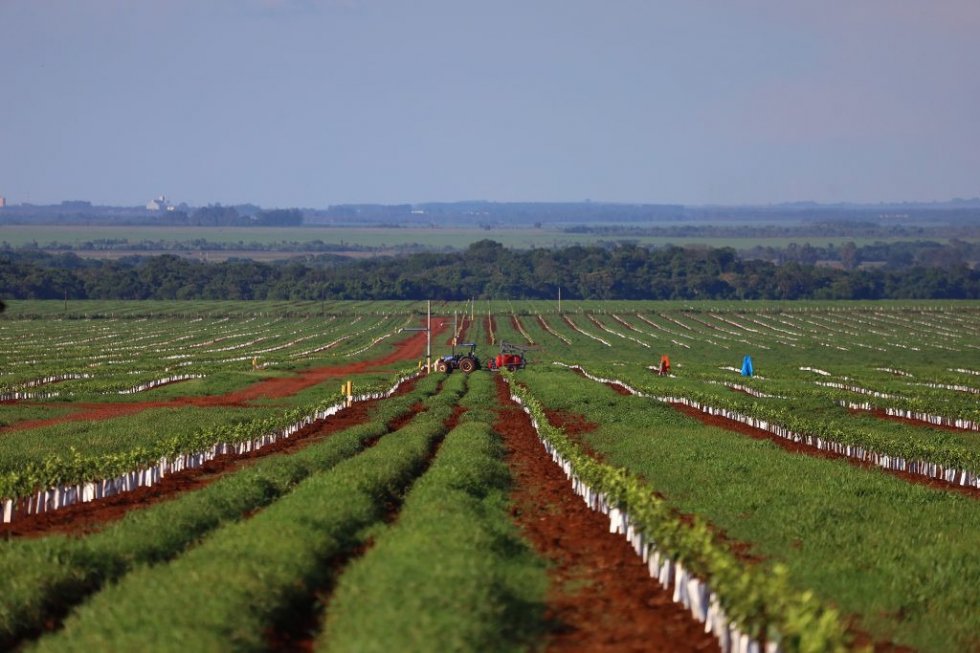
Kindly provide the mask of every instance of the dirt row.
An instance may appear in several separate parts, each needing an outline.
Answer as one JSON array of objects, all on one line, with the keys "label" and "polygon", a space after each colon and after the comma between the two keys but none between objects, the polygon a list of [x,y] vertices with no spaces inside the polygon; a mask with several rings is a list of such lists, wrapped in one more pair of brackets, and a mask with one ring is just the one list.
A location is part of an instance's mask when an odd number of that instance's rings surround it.
[{"label": "dirt row", "polygon": [[[366,421],[372,408],[380,399],[356,403],[331,417],[313,424],[288,438],[241,456],[230,454],[219,456],[198,468],[185,470],[165,477],[157,484],[89,503],[81,503],[41,514],[21,517],[9,524],[0,524],[0,537],[37,536],[56,532],[81,534],[100,528],[106,523],[120,518],[130,510],[172,498],[181,493],[201,488],[228,472],[238,469],[268,455],[295,451],[333,433]],[[424,355],[426,343],[425,333],[419,333],[398,343],[394,351],[381,358],[347,365],[313,369],[298,373],[295,377],[267,379],[242,390],[219,396],[180,398],[165,402],[79,404],[76,412],[65,416],[22,423],[10,428],[31,428],[70,420],[89,421],[106,419],[140,412],[149,408],[164,406],[209,405],[243,405],[247,397],[285,397],[330,378],[341,377]],[[398,389],[399,394],[411,391],[415,382],[407,382]],[[445,329],[442,322],[433,331]]]},{"label": "dirt row", "polygon": [[[672,601],[671,594],[651,580],[645,566],[623,537],[608,533],[608,518],[589,509],[572,491],[568,480],[545,452],[527,415],[511,401],[505,384],[498,378],[499,409],[495,429],[502,435],[515,482],[512,496],[514,518],[526,537],[550,565],[551,589],[547,598],[548,651],[716,651],[717,643],[687,611]],[[128,512],[199,488],[263,456],[296,450],[343,428],[366,420],[374,402],[363,402],[305,430],[292,438],[239,459],[224,455],[200,469],[177,473],[157,486],[23,520],[11,525],[10,535],[37,535],[54,532],[85,534]],[[308,608],[288,618],[267,634],[270,651],[309,651],[319,616],[333,589],[327,586],[312,589]],[[371,548],[369,543],[329,563],[338,576],[342,568]],[[388,511],[388,521],[397,519],[399,507],[394,501]],[[447,430],[457,422],[461,411],[456,411],[447,424]],[[570,418],[564,423],[587,428],[587,424]]]},{"label": "dirt row", "polygon": [[718,651],[718,644],[682,606],[673,602],[671,595],[650,578],[646,567],[622,536],[609,534],[607,517],[591,510],[575,493],[560,468],[547,455],[527,415],[510,400],[506,384],[498,377],[499,412],[494,428],[503,438],[514,480],[512,496],[514,519],[534,547],[550,564],[551,587],[545,616],[549,626],[548,651]]}]

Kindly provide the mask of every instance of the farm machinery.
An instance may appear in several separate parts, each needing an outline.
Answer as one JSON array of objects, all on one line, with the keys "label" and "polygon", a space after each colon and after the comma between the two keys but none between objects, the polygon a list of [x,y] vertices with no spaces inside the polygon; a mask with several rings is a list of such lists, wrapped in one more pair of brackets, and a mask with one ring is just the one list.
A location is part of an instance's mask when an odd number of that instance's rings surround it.
[{"label": "farm machinery", "polygon": [[457,369],[465,373],[472,372],[480,367],[480,362],[475,352],[476,348],[476,343],[460,343],[460,348],[467,348],[463,353],[457,353],[455,344],[451,353],[436,360],[434,364],[434,369],[439,372],[450,372]]},{"label": "farm machinery", "polygon": [[487,366],[489,370],[494,371],[505,369],[512,371],[525,368],[526,362],[526,353],[532,348],[501,341],[500,347],[500,351],[497,356],[489,360]]},{"label": "farm machinery", "polygon": [[[464,348],[462,352],[457,352],[454,345],[452,353],[436,360],[433,366],[436,372],[450,372],[457,369],[465,373],[473,372],[481,367],[481,363],[476,353],[476,343],[460,343],[459,347]],[[525,347],[506,342],[501,342],[499,353],[494,357],[488,359],[486,363],[486,369],[493,371],[504,369],[512,371],[524,368],[526,364],[526,353],[532,347]]]}]

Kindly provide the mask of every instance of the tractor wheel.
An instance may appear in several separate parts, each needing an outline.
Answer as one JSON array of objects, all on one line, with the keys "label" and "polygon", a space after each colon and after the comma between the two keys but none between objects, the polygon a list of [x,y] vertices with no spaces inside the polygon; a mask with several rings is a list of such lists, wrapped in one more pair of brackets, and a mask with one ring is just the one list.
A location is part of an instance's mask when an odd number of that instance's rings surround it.
[{"label": "tractor wheel", "polygon": [[445,361],[438,361],[435,365],[435,370],[438,372],[444,373],[448,371],[448,367]]},{"label": "tractor wheel", "polygon": [[477,367],[477,363],[473,358],[465,357],[459,360],[459,369],[463,372],[467,374],[473,372]]}]

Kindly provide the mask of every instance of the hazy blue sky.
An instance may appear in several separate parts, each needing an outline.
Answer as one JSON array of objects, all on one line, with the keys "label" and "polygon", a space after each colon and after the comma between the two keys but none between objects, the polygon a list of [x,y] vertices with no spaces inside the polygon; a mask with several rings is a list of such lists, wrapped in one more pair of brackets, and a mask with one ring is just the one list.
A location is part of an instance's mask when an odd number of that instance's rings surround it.
[{"label": "hazy blue sky", "polygon": [[80,199],[109,204],[141,204],[163,192],[175,202],[317,207],[347,202],[594,200],[686,204],[928,200],[980,196],[980,0],[968,0],[354,0],[0,0],[0,193],[13,203]]}]

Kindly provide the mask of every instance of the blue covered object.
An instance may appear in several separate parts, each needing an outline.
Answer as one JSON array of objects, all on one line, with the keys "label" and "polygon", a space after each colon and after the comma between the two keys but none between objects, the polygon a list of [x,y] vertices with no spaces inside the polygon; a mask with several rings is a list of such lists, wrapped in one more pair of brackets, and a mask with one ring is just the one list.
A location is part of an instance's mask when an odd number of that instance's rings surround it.
[{"label": "blue covered object", "polygon": [[752,361],[751,356],[746,355],[743,360],[741,371],[741,375],[749,377],[753,376],[753,365]]}]

